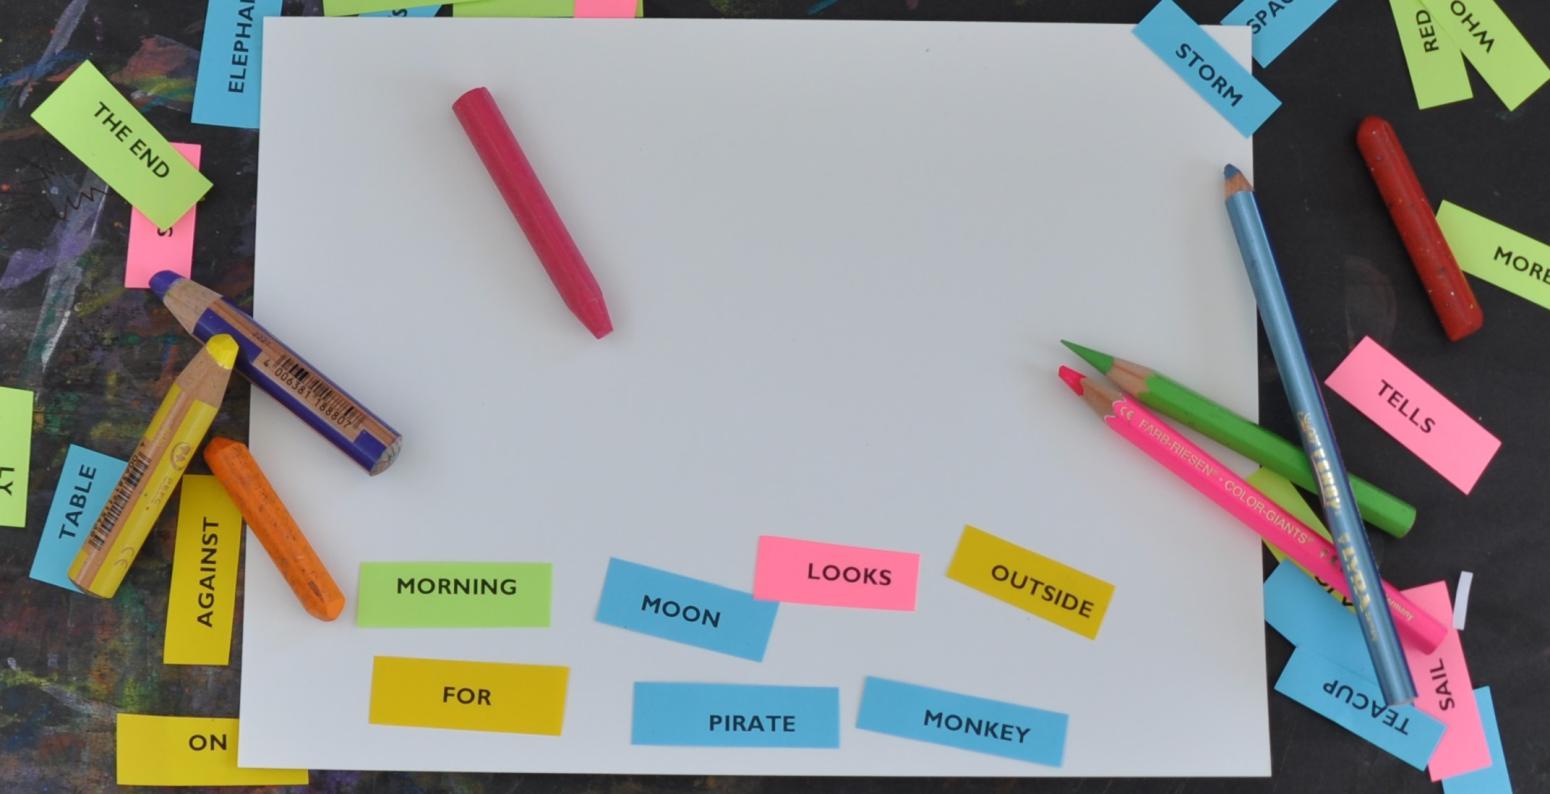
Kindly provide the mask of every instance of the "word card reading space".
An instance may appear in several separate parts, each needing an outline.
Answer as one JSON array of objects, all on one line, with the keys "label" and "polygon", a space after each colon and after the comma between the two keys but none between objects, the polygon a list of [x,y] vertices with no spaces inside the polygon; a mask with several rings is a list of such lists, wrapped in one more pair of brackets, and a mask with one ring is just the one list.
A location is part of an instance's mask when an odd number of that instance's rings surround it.
[{"label": "word card reading space", "polygon": [[863,608],[911,611],[915,610],[919,568],[919,554],[866,548],[771,536],[761,536],[759,540],[753,597],[760,600]]},{"label": "word card reading space", "polygon": [[751,594],[616,558],[610,558],[596,618],[598,622],[755,661],[762,661],[777,612],[777,603],[755,600]]},{"label": "word card reading space", "polygon": [[1431,12],[1422,5],[1421,0],[1389,0],[1419,110],[1472,98],[1472,88],[1462,53],[1451,37],[1439,31]]},{"label": "word card reading space", "polygon": [[559,736],[562,730],[569,673],[569,667],[556,666],[378,656],[374,659],[371,686],[369,722],[373,724]]},{"label": "word card reading space", "polygon": [[778,747],[839,748],[839,689],[832,687],[777,686],[650,682],[637,682],[634,686],[631,744],[715,747]]},{"label": "word card reading space", "polygon": [[1438,223],[1462,270],[1469,274],[1546,308],[1550,308],[1550,246],[1540,241],[1444,200],[1437,213]]},{"label": "word card reading space", "polygon": [[237,762],[239,720],[231,718],[177,717],[119,713],[116,717],[116,782],[122,786],[229,786],[308,785],[309,771],[302,769],[238,768]]},{"label": "word card reading space", "polygon": [[874,677],[866,677],[857,722],[857,728],[938,744],[1057,767],[1062,763],[1068,718],[1065,714]]},{"label": "word card reading space", "polygon": [[225,665],[229,662],[240,545],[244,534],[242,515],[219,481],[212,475],[185,474],[181,481],[171,582],[169,592],[163,660],[164,664]]},{"label": "word card reading space", "polygon": [[81,590],[68,578],[68,569],[126,467],[124,461],[72,444],[68,450],[30,572],[30,578],[76,592]]},{"label": "word card reading space", "polygon": [[0,387],[0,526],[26,527],[26,519],[33,417],[33,393],[28,390],[5,387]]},{"label": "word card reading space", "polygon": [[1411,706],[1389,707],[1385,705],[1379,684],[1367,676],[1359,675],[1324,658],[1313,651],[1300,647],[1295,650],[1275,685],[1275,690],[1300,703],[1419,770],[1424,769],[1445,730],[1444,725]]},{"label": "word card reading space", "polygon": [[1090,639],[1096,639],[1114,591],[1114,585],[970,526],[966,526],[948,569],[947,576],[959,582]]},{"label": "word card reading space", "polygon": [[1418,693],[1414,704],[1416,708],[1442,722],[1446,729],[1427,766],[1433,782],[1488,767],[1491,763],[1490,752],[1458,632],[1452,628],[1451,604],[1446,583],[1439,581],[1403,591],[1419,608],[1425,610],[1450,628],[1442,643],[1431,653],[1422,653],[1407,645],[1404,649],[1407,663]]},{"label": "word card reading space", "polygon": [[1369,337],[1365,337],[1325,381],[1327,385],[1464,493],[1468,495],[1502,443],[1414,372]]},{"label": "word card reading space", "polygon": [[357,625],[363,627],[412,627],[417,628],[458,627],[546,627],[550,625],[552,570],[550,563],[506,562],[367,562],[360,566],[357,606]]},{"label": "word card reading space", "polygon": [[1334,5],[1335,0],[1244,0],[1221,20],[1223,25],[1247,25],[1251,28],[1254,60],[1262,66],[1267,66]]},{"label": "word card reading space", "polygon": [[1171,0],[1162,0],[1133,30],[1134,34],[1198,94],[1246,137],[1252,135],[1279,106],[1280,102],[1237,61]]}]

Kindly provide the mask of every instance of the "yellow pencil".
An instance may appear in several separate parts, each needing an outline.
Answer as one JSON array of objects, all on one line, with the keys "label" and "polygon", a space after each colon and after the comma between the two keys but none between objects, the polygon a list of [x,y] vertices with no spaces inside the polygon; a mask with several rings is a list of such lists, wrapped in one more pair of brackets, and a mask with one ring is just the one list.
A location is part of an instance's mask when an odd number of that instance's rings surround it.
[{"label": "yellow pencil", "polygon": [[212,337],[173,383],[133,453],[122,476],[68,571],[70,579],[88,594],[104,598],[112,598],[218,412],[239,347],[229,334]]}]

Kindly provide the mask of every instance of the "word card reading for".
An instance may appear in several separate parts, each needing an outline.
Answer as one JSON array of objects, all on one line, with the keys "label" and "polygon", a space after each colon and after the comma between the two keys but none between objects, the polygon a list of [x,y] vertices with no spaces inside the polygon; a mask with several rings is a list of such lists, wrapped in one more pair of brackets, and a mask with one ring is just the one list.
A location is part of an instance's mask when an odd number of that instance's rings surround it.
[{"label": "word card reading for", "polygon": [[[124,287],[134,289],[148,289],[150,277],[161,270],[170,270],[188,279],[191,274],[194,236],[197,210],[195,205],[169,228],[160,229],[136,208],[131,210],[126,258]],[[186,143],[171,143],[172,148],[197,169],[200,163],[201,149],[200,144]]]},{"label": "word card reading for", "polygon": [[226,665],[229,661],[240,545],[243,535],[242,515],[218,480],[210,475],[185,474],[182,478],[163,657],[164,664]]},{"label": "word card reading for", "polygon": [[915,610],[919,568],[919,554],[825,543],[773,536],[761,536],[759,540],[753,597],[762,600],[822,605],[909,611]]},{"label": "word card reading for", "polygon": [[755,661],[762,661],[774,623],[778,605],[772,602],[758,601],[749,593],[615,558],[610,558],[596,620],[606,624]]},{"label": "word card reading for", "polygon": [[1244,136],[1251,136],[1280,105],[1279,101],[1222,47],[1171,0],[1162,0],[1133,30],[1135,35]]},{"label": "word card reading for", "polygon": [[1352,672],[1306,648],[1295,648],[1274,689],[1300,703],[1419,770],[1424,769],[1444,731],[1444,725],[1411,706],[1387,707],[1376,680]]},{"label": "word card reading for", "polygon": [[1418,693],[1414,706],[1443,723],[1446,729],[1427,766],[1432,782],[1486,768],[1491,764],[1490,751],[1462,648],[1458,630],[1452,628],[1452,608],[1446,583],[1439,581],[1403,591],[1414,603],[1450,628],[1442,643],[1431,653],[1423,653],[1409,646],[1404,648],[1407,663]]},{"label": "word card reading for", "polygon": [[5,387],[0,387],[0,526],[25,527],[28,491],[33,413],[33,393],[28,390]]},{"label": "word card reading for", "polygon": [[569,673],[569,667],[379,656],[374,658],[371,688],[369,722],[373,724],[560,736],[562,730]]},{"label": "word card reading for", "polygon": [[1424,380],[1369,337],[1365,337],[1326,380],[1326,384],[1464,493],[1468,495],[1502,443]]},{"label": "word card reading for", "polygon": [[124,461],[72,444],[68,450],[30,572],[30,578],[76,592],[81,590],[68,578],[68,569],[126,467]]},{"label": "word card reading for", "polygon": [[177,717],[119,713],[116,717],[116,782],[122,786],[229,786],[308,785],[308,771],[303,769],[238,768],[237,763],[238,719],[228,718]]},{"label": "word card reading for", "polygon": [[1422,5],[1421,0],[1389,0],[1419,110],[1472,98],[1472,89],[1462,53],[1450,36],[1440,33],[1431,12]]},{"label": "word card reading for", "polygon": [[356,625],[363,627],[445,628],[450,627],[545,627],[550,626],[552,570],[550,563],[510,562],[367,562],[360,566]]},{"label": "word card reading for", "polygon": [[1500,8],[1494,0],[1420,0],[1437,21],[1437,25],[1459,48],[1510,111],[1515,109],[1550,79],[1550,69]]},{"label": "word card reading for", "polygon": [[1065,714],[869,676],[865,679],[857,723],[857,728],[938,744],[1057,767],[1062,763],[1068,718]]},{"label": "word card reading for", "polygon": [[[1325,540],[1333,542],[1331,535],[1316,512],[1309,506],[1293,483],[1268,469],[1261,467],[1245,480],[1267,496],[1287,513],[1300,521]],[[1308,572],[1299,564],[1293,561],[1295,566],[1325,590],[1329,596],[1346,608],[1354,611],[1353,603],[1330,583]],[[1289,559],[1280,549],[1266,541],[1264,545],[1280,563]]]},{"label": "word card reading for", "polygon": [[948,577],[1090,639],[1096,639],[1114,591],[1114,585],[970,526],[966,526],[948,569]]},{"label": "word card reading for", "polygon": [[1550,245],[1523,234],[1444,200],[1437,213],[1438,223],[1462,270],[1469,274],[1546,308],[1550,308]]},{"label": "word card reading for", "polygon": [[281,15],[282,0],[208,0],[207,12],[191,118],[194,123],[251,129],[260,127],[260,89],[263,19]]},{"label": "word card reading for", "polygon": [[1225,25],[1248,25],[1253,33],[1252,45],[1254,60],[1262,66],[1267,66],[1321,17],[1334,4],[1335,0],[1244,0],[1220,21]]},{"label": "word card reading for", "polygon": [[33,113],[31,117],[159,228],[171,227],[211,188],[211,183],[179,153],[88,60],[80,65]]},{"label": "word card reading for", "polygon": [[631,744],[715,747],[774,747],[839,748],[839,689],[832,687],[775,686],[649,682],[637,682],[634,686]]}]

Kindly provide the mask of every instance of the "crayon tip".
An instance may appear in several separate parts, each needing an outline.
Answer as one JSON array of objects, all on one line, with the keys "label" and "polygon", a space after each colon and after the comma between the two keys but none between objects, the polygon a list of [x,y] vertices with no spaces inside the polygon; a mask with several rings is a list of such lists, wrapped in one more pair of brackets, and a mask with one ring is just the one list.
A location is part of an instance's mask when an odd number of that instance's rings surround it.
[{"label": "crayon tip", "polygon": [[228,334],[218,334],[207,341],[204,348],[223,369],[229,370],[233,367],[239,348],[233,337]]},{"label": "crayon tip", "polygon": [[150,278],[149,283],[150,289],[156,294],[158,298],[164,298],[167,292],[176,282],[182,278],[179,274],[170,270],[163,270],[156,273]]},{"label": "crayon tip", "polygon": [[1114,365],[1114,359],[1111,355],[1082,346],[1067,340],[1061,340],[1061,343],[1071,351],[1079,356],[1102,374],[1108,374]]},{"label": "crayon tip", "polygon": [[1062,365],[1059,369],[1059,377],[1078,395],[1083,395],[1085,376],[1078,371]]}]

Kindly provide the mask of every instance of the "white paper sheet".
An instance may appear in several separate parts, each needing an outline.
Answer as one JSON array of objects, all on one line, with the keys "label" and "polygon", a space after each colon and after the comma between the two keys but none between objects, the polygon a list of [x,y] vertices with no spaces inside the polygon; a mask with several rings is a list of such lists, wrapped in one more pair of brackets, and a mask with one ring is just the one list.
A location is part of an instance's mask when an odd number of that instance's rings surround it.
[{"label": "white paper sheet", "polygon": [[[420,770],[845,775],[1266,775],[1269,765],[1259,540],[1109,431],[1056,378],[1064,337],[1153,365],[1250,416],[1256,415],[1254,306],[1221,204],[1221,165],[1250,166],[1251,146],[1121,26],[797,21],[350,20],[284,18],[267,20],[255,291],[256,316],[404,433],[403,455],[385,474],[371,479],[266,396],[253,395],[251,446],[353,604],[334,625],[307,617],[257,544],[247,554],[240,758],[244,766]],[[782,606],[765,661],[756,663],[613,628],[592,620],[610,555],[748,590],[759,533],[923,553],[918,613]],[[562,738],[368,725],[367,707],[374,654],[568,665],[573,669]],[[738,750],[630,746],[631,685],[638,680],[826,685],[841,689],[840,750]],[[555,573],[553,628],[528,630],[372,630],[353,627],[358,564],[394,560],[553,561]],[[564,308],[449,109],[458,94],[480,84],[493,90],[605,291],[618,330],[596,342]],[[1070,714],[1065,761],[1058,770],[854,729],[863,676],[876,675]],[[1116,584],[1100,637],[1091,641],[946,579],[947,561],[966,522]],[[1212,31],[1246,64],[1251,37],[1240,29]]]}]

